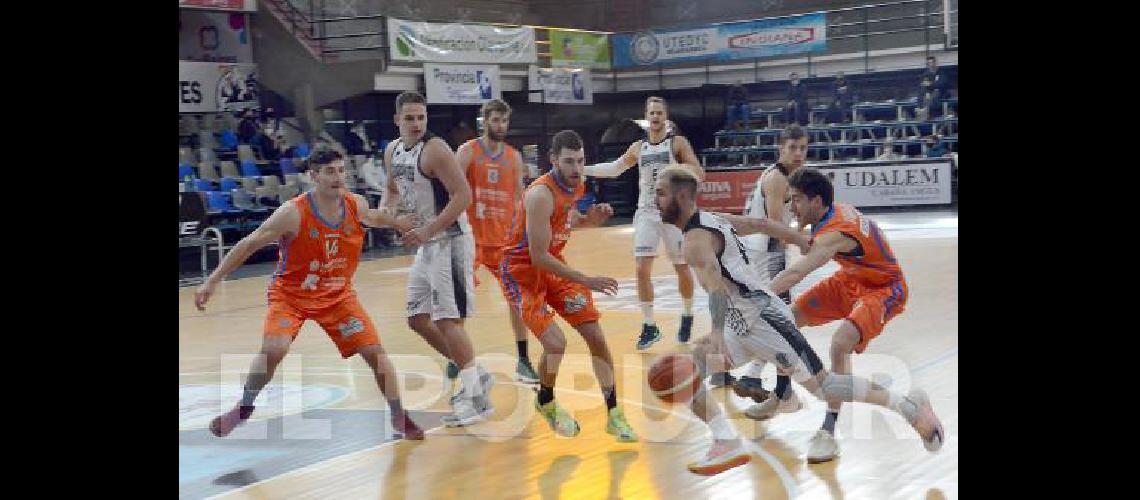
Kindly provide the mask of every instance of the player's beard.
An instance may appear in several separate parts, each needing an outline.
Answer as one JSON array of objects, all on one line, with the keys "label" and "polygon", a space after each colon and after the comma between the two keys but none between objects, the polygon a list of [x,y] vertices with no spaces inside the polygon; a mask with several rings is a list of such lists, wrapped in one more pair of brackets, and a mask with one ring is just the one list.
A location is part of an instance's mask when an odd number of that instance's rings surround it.
[{"label": "player's beard", "polygon": [[499,142],[503,142],[505,139],[506,132],[501,133],[497,133],[493,130],[489,129],[487,131],[488,138],[492,141]]},{"label": "player's beard", "polygon": [[680,221],[676,219],[680,216],[680,210],[675,198],[666,206],[661,208],[662,221],[669,224],[679,225]]}]

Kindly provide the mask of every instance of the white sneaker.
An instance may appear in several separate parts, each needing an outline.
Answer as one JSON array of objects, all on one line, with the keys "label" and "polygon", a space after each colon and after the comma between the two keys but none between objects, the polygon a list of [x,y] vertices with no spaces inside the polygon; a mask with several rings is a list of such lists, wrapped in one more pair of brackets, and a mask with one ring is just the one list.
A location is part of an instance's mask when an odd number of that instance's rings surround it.
[{"label": "white sneaker", "polygon": [[[928,396],[925,391],[918,389],[914,389],[909,392],[907,397],[918,406],[918,414],[916,420],[912,425],[923,439],[924,447],[931,452],[935,452],[940,449],[944,441],[945,433],[942,424],[934,412]],[[929,435],[924,434],[919,425],[920,421],[923,425],[922,428],[929,429]]]},{"label": "white sneaker", "polygon": [[777,398],[774,391],[769,397],[761,403],[752,405],[744,411],[746,417],[756,420],[764,420],[769,419],[780,413],[791,413],[799,410],[803,407],[794,390],[789,389],[792,394],[785,400],[781,400]]},{"label": "white sneaker", "polygon": [[469,397],[463,392],[461,392],[452,398],[453,413],[442,417],[441,421],[448,427],[462,427],[472,425],[486,420],[489,415],[493,413],[493,409],[486,398],[478,396],[473,397]]},{"label": "white sneaker", "polygon": [[838,446],[833,435],[821,429],[816,432],[811,441],[807,455],[807,459],[808,463],[813,464],[821,463],[830,461],[834,459],[838,456],[839,452]]},{"label": "white sneaker", "polygon": [[713,475],[747,463],[751,460],[751,455],[744,447],[742,442],[739,438],[730,442],[714,441],[713,445],[706,456],[702,459],[696,462],[689,463],[687,467],[692,473],[703,475]]},{"label": "white sneaker", "polygon": [[477,365],[477,372],[479,373],[480,393],[481,395],[489,400],[489,393],[495,382],[493,375],[486,371],[481,365]]}]

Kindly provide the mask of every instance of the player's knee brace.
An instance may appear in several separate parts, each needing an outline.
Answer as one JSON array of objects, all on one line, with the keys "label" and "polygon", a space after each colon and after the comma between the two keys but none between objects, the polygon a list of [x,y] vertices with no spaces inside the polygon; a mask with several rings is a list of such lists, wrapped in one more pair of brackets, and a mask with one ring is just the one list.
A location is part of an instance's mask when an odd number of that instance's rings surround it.
[{"label": "player's knee brace", "polygon": [[820,391],[826,401],[852,401],[855,392],[853,376],[842,374],[829,373],[824,379],[820,385]]}]

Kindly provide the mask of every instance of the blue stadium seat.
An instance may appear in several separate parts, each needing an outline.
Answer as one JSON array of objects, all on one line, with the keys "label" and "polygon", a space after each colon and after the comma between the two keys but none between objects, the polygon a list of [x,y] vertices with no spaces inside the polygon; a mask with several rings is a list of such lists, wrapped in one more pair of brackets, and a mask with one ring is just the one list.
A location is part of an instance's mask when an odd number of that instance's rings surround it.
[{"label": "blue stadium seat", "polygon": [[310,153],[310,146],[306,143],[301,143],[296,146],[295,151],[295,155],[299,158],[307,158]]},{"label": "blue stadium seat", "polygon": [[223,177],[220,181],[220,190],[226,192],[236,189],[241,187],[240,182],[236,179],[232,177]]},{"label": "blue stadium seat", "polygon": [[197,178],[196,172],[194,171],[193,167],[189,165],[184,163],[179,163],[179,181],[189,181]]},{"label": "blue stadium seat", "polygon": [[220,146],[224,149],[236,150],[238,143],[238,139],[234,133],[234,132],[228,129],[223,129],[220,134]]},{"label": "blue stadium seat", "polygon": [[262,175],[254,160],[241,160],[241,172],[242,176],[249,177],[259,177]]},{"label": "blue stadium seat", "polygon": [[280,160],[280,165],[282,174],[295,174],[300,173],[294,163],[294,159],[287,157],[282,157]]},{"label": "blue stadium seat", "polygon": [[232,196],[229,192],[221,191],[206,191],[207,199],[207,211],[210,213],[235,214],[239,214],[243,212],[241,209],[237,208],[232,205]]},{"label": "blue stadium seat", "polygon": [[192,181],[197,191],[209,191],[213,189],[213,184],[210,180],[204,179],[195,179]]}]

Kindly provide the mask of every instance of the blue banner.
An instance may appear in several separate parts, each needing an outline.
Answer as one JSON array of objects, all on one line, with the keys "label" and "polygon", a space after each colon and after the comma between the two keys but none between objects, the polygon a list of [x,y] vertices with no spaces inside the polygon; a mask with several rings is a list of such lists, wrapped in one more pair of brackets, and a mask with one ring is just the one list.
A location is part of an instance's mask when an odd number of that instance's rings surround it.
[{"label": "blue banner", "polygon": [[634,33],[620,33],[612,35],[613,64],[614,68],[624,68],[698,61],[713,59],[725,61],[739,59],[749,59],[826,50],[826,15],[821,13],[790,17],[714,25],[678,30],[656,30]]},{"label": "blue banner", "polygon": [[693,29],[614,34],[612,40],[614,63],[616,68],[704,60],[715,56],[719,46],[717,29],[713,26]]}]

